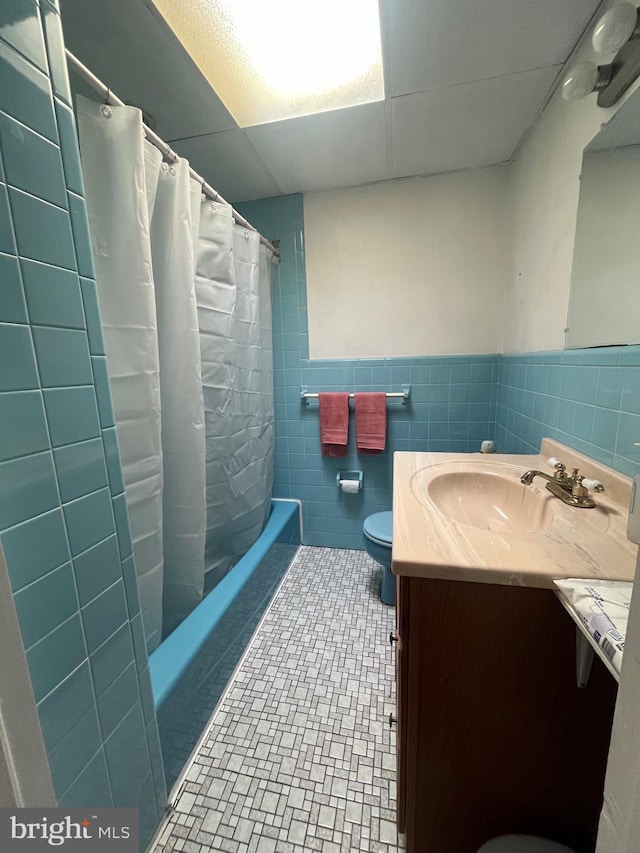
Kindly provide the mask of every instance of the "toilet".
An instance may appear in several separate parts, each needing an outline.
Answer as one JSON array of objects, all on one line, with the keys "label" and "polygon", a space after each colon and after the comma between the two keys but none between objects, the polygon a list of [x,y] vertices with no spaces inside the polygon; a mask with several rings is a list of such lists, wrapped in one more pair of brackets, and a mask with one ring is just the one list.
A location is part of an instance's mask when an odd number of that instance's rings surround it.
[{"label": "toilet", "polygon": [[528,835],[505,835],[493,839],[485,843],[476,853],[576,853],[572,849],[556,842]]},{"label": "toilet", "polygon": [[380,594],[380,599],[384,604],[393,606],[396,602],[396,587],[395,578],[391,571],[392,543],[392,511],[385,511],[372,514],[366,518],[363,524],[363,539],[365,550],[375,561],[383,566],[383,575]]}]

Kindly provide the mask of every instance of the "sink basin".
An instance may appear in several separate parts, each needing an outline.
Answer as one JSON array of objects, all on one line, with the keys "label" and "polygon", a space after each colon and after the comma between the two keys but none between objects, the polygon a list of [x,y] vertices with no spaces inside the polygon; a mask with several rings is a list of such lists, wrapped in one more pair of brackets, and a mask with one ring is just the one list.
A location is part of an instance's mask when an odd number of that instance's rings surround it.
[{"label": "sink basin", "polygon": [[[546,437],[538,454],[498,454],[415,452],[394,453],[394,479],[393,572],[400,576],[538,587],[552,589],[554,578],[634,579],[637,549],[625,536],[631,487],[630,479]],[[569,468],[576,467],[605,482],[605,493],[598,494],[595,508],[577,508],[566,504],[546,490],[543,478],[536,478],[529,487],[519,481],[526,470],[544,471],[549,457],[561,458]]]},{"label": "sink basin", "polygon": [[[544,529],[550,525],[554,518],[553,496],[534,487],[525,487],[519,480],[518,471],[508,475],[491,471],[460,470],[437,475],[428,483],[427,490],[429,497],[442,512],[456,522],[466,524],[484,530],[499,532],[528,533]],[[421,496],[414,487],[414,495]],[[503,466],[508,470],[511,466]]]}]

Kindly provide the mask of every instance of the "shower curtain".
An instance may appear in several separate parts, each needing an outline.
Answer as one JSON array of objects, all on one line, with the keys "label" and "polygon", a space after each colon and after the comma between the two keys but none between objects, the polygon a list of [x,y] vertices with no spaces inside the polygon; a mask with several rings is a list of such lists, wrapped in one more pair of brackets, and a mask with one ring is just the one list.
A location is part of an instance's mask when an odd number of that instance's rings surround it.
[{"label": "shower curtain", "polygon": [[265,249],[261,254],[258,234],[234,224],[230,205],[206,201],[201,212],[196,273],[196,291],[201,342],[202,374],[207,442],[207,525],[205,553],[206,588],[215,586],[259,536],[268,515],[273,481],[273,393],[270,282],[271,259]]},{"label": "shower curtain", "polygon": [[190,178],[187,160],[164,164],[159,151],[145,141],[140,110],[102,105],[79,97],[77,108],[82,164],[108,364],[147,646],[150,652],[226,573],[258,537],[269,512],[273,473],[273,401],[270,285],[271,258],[255,232],[233,224],[230,206],[201,200],[201,186]]}]

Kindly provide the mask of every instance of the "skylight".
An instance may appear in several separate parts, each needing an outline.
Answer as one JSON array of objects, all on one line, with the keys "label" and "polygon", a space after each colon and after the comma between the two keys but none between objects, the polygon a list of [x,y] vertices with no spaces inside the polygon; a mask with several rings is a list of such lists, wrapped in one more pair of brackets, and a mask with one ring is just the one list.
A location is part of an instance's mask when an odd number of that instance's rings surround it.
[{"label": "skylight", "polygon": [[384,96],[378,5],[378,0],[151,0],[239,125],[245,127],[381,100]]}]

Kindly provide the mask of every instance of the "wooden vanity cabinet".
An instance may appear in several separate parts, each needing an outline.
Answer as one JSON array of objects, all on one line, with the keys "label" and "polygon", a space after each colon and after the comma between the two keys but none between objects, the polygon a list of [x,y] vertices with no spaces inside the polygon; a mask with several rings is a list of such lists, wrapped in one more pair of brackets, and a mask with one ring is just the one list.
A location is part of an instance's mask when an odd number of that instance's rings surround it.
[{"label": "wooden vanity cabinet", "polygon": [[576,687],[574,625],[551,590],[421,578],[399,577],[397,583],[397,647],[398,827],[406,836],[408,853],[475,853],[486,840],[505,833],[533,834],[560,841],[583,853],[594,851],[617,686],[599,659],[595,659],[587,688]]}]

